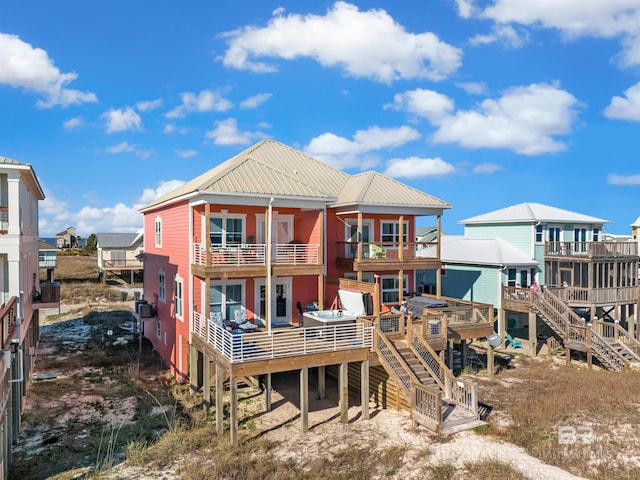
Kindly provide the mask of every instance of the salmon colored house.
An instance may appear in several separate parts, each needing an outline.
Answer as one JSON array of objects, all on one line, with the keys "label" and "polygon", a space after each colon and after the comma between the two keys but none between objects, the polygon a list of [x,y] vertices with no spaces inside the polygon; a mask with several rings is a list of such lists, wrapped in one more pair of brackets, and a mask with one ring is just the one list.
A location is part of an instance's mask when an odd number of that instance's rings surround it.
[{"label": "salmon colored house", "polygon": [[[305,358],[307,367],[368,360],[369,346],[358,342],[370,341],[370,330],[351,329],[346,335],[359,335],[345,351],[333,345],[331,353],[296,346],[302,330],[300,326],[307,310],[350,310],[337,293],[344,284],[359,286],[370,295],[360,314],[376,314],[400,302],[404,296],[416,291],[415,270],[435,269],[438,289],[441,265],[439,244],[441,216],[450,204],[374,171],[351,175],[275,141],[265,139],[142,208],[144,218],[144,299],[151,304],[154,314],[145,321],[145,334],[178,379],[194,383],[193,375],[209,382],[211,363],[227,368],[229,378],[240,354],[232,334],[221,327],[240,321],[260,326],[259,331],[250,335],[255,340],[242,345],[243,363],[248,357],[247,349],[253,348],[254,358],[242,364],[242,376],[290,370],[297,359]],[[425,246],[414,241],[417,218],[431,216],[426,222],[438,226],[435,240],[430,242],[431,258],[415,255]],[[289,331],[297,331],[297,336],[277,344]],[[224,355],[215,361],[211,359],[221,351]]]}]

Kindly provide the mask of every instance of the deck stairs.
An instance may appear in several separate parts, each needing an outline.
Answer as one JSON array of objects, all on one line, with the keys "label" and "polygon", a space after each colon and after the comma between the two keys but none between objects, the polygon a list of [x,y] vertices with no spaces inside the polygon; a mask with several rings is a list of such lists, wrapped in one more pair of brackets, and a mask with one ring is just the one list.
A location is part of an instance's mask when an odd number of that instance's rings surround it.
[{"label": "deck stairs", "polygon": [[636,364],[640,363],[640,343],[631,336],[619,323],[599,322],[588,324],[581,318],[563,301],[550,290],[545,290],[544,295],[533,295],[532,304],[533,309],[551,329],[567,348],[574,350],[591,353],[600,363],[605,368],[615,371],[625,370]]},{"label": "deck stairs", "polygon": [[434,433],[451,434],[486,424],[479,418],[476,385],[468,381],[455,378],[453,374],[425,340],[409,331],[406,336],[390,338],[376,328],[376,349],[381,363],[389,375],[396,382],[410,404],[412,421],[417,424],[423,425]]}]

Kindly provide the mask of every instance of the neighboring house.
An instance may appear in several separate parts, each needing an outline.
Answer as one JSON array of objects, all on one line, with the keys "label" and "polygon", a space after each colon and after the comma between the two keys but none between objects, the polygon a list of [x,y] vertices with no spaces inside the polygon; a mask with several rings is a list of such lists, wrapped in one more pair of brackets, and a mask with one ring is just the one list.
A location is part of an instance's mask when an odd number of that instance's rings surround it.
[{"label": "neighboring house", "polygon": [[54,270],[56,266],[56,257],[58,248],[42,240],[39,240],[39,268],[47,270],[46,279],[48,282],[52,282],[54,279]]},{"label": "neighboring house", "polygon": [[638,217],[630,226],[632,230],[632,238],[636,240],[640,240],[640,217]]},{"label": "neighboring house", "polygon": [[[607,220],[536,203],[524,203],[462,220],[465,240],[489,240],[498,238],[510,244],[537,265],[506,266],[501,276],[502,294],[494,304],[500,310],[499,333],[520,338],[532,352],[538,352],[538,342],[553,336],[566,347],[591,352],[586,346],[587,341],[581,317],[593,323],[597,319],[618,320],[633,333],[640,292],[638,285],[638,247],[636,242],[604,241],[602,232]],[[545,296],[534,296],[529,289],[534,280],[545,287]],[[490,254],[488,250],[477,254],[479,259]],[[480,279],[477,284],[469,288],[479,288],[481,284]],[[482,271],[478,260],[476,272]],[[448,282],[448,276],[443,278],[443,284]],[[567,340],[567,331],[573,336]],[[576,328],[579,333],[570,333]],[[443,244],[443,262],[445,257]]]},{"label": "neighboring house", "polygon": [[[373,324],[354,323],[357,316],[388,309],[416,290],[414,274],[417,269],[432,270],[438,286],[440,263],[437,247],[431,256],[417,257],[416,219],[425,216],[434,218],[438,228],[432,244],[438,244],[442,211],[451,207],[448,203],[373,171],[352,176],[276,141],[262,141],[142,208],[144,216],[144,298],[150,303],[156,316],[144,322],[144,331],[175,376],[197,387],[204,385],[205,401],[210,393],[210,361],[216,361],[217,382],[224,371],[230,377],[231,397],[235,398],[236,376],[264,375],[269,383],[271,373],[301,368],[302,376],[310,366],[322,367],[339,364],[345,376],[348,364],[357,365],[367,386]],[[246,348],[242,337],[225,331],[223,322],[246,325],[245,321],[264,326],[264,332],[246,334]],[[311,315],[318,330],[282,328],[302,325]],[[313,345],[305,340],[309,332],[317,332]],[[302,313],[315,304],[322,312]],[[336,330],[326,334],[325,327],[335,322]]]},{"label": "neighboring house", "polygon": [[73,227],[69,227],[64,231],[60,232],[56,234],[56,246],[61,249],[64,248],[72,248],[78,245],[76,233],[76,229]]},{"label": "neighboring house", "polygon": [[98,233],[96,236],[97,260],[99,275],[100,279],[104,282],[107,272],[113,273],[133,283],[136,277],[141,277],[143,264],[139,256],[143,251],[143,237],[142,233]]},{"label": "neighboring house", "polygon": [[59,286],[47,286],[46,297],[52,301],[45,304],[42,300],[42,286],[39,280],[38,202],[44,199],[43,191],[31,165],[0,156],[0,222],[2,226],[0,233],[0,292],[2,306],[0,310],[2,354],[0,358],[0,442],[0,478],[6,478],[11,460],[12,445],[16,444],[21,424],[21,416],[26,398],[27,388],[39,335],[39,309],[59,307]]}]

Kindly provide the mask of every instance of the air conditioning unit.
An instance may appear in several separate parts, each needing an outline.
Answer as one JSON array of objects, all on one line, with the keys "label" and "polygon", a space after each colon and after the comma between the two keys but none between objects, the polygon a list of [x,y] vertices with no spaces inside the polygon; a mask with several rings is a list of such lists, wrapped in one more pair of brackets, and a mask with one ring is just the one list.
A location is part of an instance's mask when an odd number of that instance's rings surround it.
[{"label": "air conditioning unit", "polygon": [[139,314],[140,318],[149,318],[153,316],[153,309],[152,305],[147,303],[148,304],[142,304],[138,306]]}]

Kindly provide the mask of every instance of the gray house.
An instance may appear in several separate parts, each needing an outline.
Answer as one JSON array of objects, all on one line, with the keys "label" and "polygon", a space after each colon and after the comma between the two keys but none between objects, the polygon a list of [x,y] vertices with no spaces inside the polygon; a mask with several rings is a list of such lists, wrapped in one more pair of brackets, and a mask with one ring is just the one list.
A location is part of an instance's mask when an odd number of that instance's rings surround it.
[{"label": "gray house", "polygon": [[107,273],[112,273],[132,283],[133,283],[137,275],[141,277],[143,268],[143,264],[139,256],[143,251],[143,237],[142,233],[96,233],[97,245],[97,261],[100,280],[104,281]]}]

